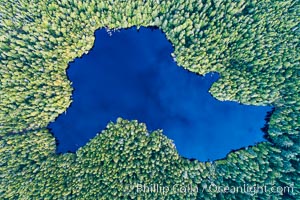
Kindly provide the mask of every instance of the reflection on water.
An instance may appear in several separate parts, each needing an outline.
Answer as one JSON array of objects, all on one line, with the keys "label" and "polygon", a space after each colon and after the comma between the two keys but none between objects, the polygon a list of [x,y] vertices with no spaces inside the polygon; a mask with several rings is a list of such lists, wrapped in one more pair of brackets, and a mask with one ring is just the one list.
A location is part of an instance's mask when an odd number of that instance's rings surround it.
[{"label": "reflection on water", "polygon": [[177,66],[170,55],[173,50],[171,45],[160,30],[153,30],[142,28],[139,32],[133,28],[108,35],[104,29],[97,31],[95,45],[88,55],[85,55],[71,64],[67,72],[75,90],[73,94],[73,102],[67,112],[60,115],[55,122],[50,124],[49,127],[59,141],[58,152],[74,151],[94,137],[96,133],[101,132],[109,121],[116,121],[117,117],[121,117],[125,119],[136,119],[141,122],[145,122],[149,130],[164,129],[164,134],[173,140],[180,155],[189,158],[195,158],[203,161],[223,158],[231,150],[254,144],[263,140],[263,134],[260,129],[265,125],[264,117],[271,107],[246,106],[231,102],[221,102],[214,99],[208,92],[210,85],[218,79],[218,73],[211,73],[203,77],[187,71]]}]

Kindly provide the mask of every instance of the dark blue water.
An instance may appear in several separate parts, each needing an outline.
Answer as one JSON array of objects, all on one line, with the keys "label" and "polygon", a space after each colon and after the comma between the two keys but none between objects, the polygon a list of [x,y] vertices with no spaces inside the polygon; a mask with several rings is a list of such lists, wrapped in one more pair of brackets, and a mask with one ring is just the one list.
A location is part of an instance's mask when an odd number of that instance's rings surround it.
[{"label": "dark blue water", "polygon": [[233,102],[222,102],[215,99],[208,93],[210,86],[220,77],[214,72],[203,77],[187,71],[177,66],[170,55],[173,50],[171,45],[160,30],[153,30],[142,28],[139,32],[134,28],[113,33],[111,37],[104,29],[96,31],[96,39],[94,48],[89,53],[71,63],[67,72],[75,90],[73,94],[73,102],[66,112],[60,115],[55,122],[50,124],[49,127],[59,141],[58,152],[74,151],[85,144],[99,132],[104,129],[109,121],[115,121],[119,117],[126,119],[137,119],[141,122],[145,122],[149,130],[163,129],[165,134],[174,141],[180,155],[189,158],[195,158],[203,161],[223,158],[231,150],[236,149],[263,141],[263,134],[261,130],[265,123],[264,119],[267,111],[271,110],[271,107],[246,106]]}]

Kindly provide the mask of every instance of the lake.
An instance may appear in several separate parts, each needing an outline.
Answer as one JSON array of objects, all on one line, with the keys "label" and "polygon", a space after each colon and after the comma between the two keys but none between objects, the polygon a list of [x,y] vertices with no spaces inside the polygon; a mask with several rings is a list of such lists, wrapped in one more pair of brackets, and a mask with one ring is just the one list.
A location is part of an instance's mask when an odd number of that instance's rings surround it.
[{"label": "lake", "polygon": [[212,73],[202,76],[190,72],[177,65],[171,56],[173,49],[172,45],[166,38],[164,33],[157,29],[142,28],[138,31],[134,28],[113,32],[111,36],[104,28],[95,32],[96,40],[93,49],[87,54],[71,63],[67,71],[68,78],[73,82],[74,91],[72,97],[73,101],[70,107],[53,122],[48,127],[59,142],[57,152],[76,151],[79,147],[83,146],[98,133],[102,131],[110,121],[115,122],[118,117],[131,120],[135,119],[146,124],[149,130],[163,129],[163,133],[169,138],[173,140],[180,155],[187,158],[194,158],[201,161],[214,160],[223,158],[232,150],[252,145],[258,142],[264,141],[261,129],[264,125],[267,112],[272,108],[267,106],[248,106],[233,102],[226,101],[222,102],[213,98],[208,91],[214,81],[218,81],[219,73]]}]

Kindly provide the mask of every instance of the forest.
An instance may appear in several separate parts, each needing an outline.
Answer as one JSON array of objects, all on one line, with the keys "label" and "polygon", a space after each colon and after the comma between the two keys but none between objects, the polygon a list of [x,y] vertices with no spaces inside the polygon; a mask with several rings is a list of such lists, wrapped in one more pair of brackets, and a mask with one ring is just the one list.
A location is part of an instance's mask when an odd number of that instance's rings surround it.
[{"label": "forest", "polygon": [[[258,199],[300,199],[300,137],[300,47],[299,39],[300,27],[299,22],[300,2],[291,0],[175,0],[43,0],[0,0],[0,178],[0,199]],[[108,32],[133,26],[140,27],[158,27],[163,31],[174,47],[173,58],[179,66],[198,74],[205,74],[209,72],[218,72],[221,78],[210,88],[210,93],[220,101],[230,100],[249,105],[273,105],[275,110],[268,117],[264,136],[268,141],[229,153],[225,159],[205,163],[180,157],[171,141],[160,131],[149,132],[145,124],[120,118],[114,123],[109,123],[106,129],[75,153],[55,154],[56,142],[46,127],[71,105],[72,86],[66,75],[67,65],[76,58],[88,53],[94,43],[94,32],[100,28],[106,28]],[[293,187],[293,193],[276,194],[264,193],[251,194],[247,193],[212,193],[205,189],[211,184],[226,186],[259,185],[287,187]],[[201,189],[196,193],[169,193],[163,195],[159,193],[137,193],[130,185],[141,184],[163,184],[167,185],[182,184],[197,186]]]}]

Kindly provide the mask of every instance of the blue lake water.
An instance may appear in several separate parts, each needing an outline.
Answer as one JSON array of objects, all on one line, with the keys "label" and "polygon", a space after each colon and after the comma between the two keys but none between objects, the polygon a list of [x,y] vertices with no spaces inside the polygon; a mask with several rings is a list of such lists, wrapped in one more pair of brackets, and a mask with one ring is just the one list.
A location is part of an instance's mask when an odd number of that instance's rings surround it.
[{"label": "blue lake water", "polygon": [[48,126],[59,142],[57,152],[75,151],[80,147],[84,145],[99,132],[104,129],[109,121],[115,122],[118,117],[131,120],[136,119],[147,124],[148,130],[163,129],[165,135],[173,140],[180,155],[189,158],[195,158],[202,161],[221,159],[232,150],[251,145],[264,140],[261,129],[265,123],[264,118],[271,107],[241,105],[234,102],[222,102],[215,99],[208,93],[210,87],[220,76],[216,73],[212,73],[202,76],[189,72],[176,64],[170,55],[174,50],[161,31],[142,28],[138,31],[134,28],[119,31],[110,35],[103,29],[96,31],[96,39],[94,47],[89,53],[71,63],[67,71],[68,77],[73,83],[72,85],[75,89],[72,97],[73,101],[70,107],[53,122]]}]

